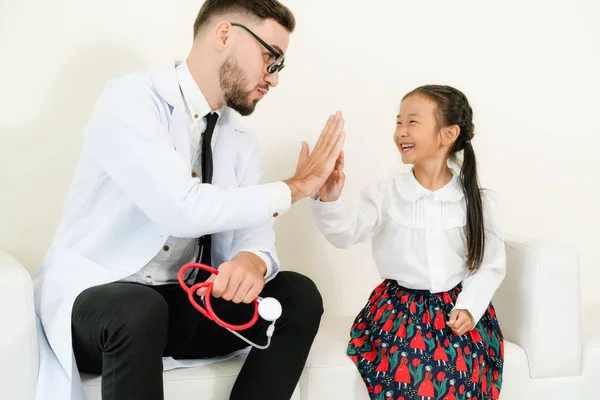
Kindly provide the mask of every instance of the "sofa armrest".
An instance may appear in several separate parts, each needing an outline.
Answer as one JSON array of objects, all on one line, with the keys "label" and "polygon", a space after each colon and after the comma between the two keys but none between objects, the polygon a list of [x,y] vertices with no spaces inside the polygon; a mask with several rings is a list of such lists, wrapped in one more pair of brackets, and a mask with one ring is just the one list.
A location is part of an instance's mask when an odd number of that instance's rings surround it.
[{"label": "sofa armrest", "polygon": [[546,378],[581,374],[582,357],[580,280],[578,259],[575,251],[563,245],[524,238],[509,236],[505,239],[507,256],[507,272],[506,277],[493,299],[500,325],[506,339],[524,348],[528,358],[530,377],[535,378]]},{"label": "sofa armrest", "polygon": [[7,253],[0,251],[0,399],[34,399],[38,369],[38,352],[32,281],[30,274],[20,263]]}]

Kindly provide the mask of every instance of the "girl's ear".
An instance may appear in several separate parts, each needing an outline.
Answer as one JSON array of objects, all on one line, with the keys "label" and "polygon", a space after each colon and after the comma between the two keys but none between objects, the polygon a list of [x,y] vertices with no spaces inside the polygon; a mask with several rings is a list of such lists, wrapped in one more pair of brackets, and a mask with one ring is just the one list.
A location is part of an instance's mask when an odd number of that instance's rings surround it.
[{"label": "girl's ear", "polygon": [[460,127],[457,125],[449,125],[451,126],[444,127],[442,130],[442,145],[446,146],[450,146],[456,141],[460,134]]}]

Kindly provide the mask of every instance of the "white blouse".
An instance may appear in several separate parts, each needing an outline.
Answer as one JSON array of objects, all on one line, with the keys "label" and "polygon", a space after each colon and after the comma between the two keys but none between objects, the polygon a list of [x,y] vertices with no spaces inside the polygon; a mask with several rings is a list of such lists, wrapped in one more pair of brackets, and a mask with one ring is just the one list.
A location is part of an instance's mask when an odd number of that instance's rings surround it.
[{"label": "white blouse", "polygon": [[484,213],[485,239],[485,251],[482,265],[476,273],[470,274],[466,269],[467,250],[466,237],[466,202],[455,171],[450,182],[436,191],[431,191],[420,185],[411,172],[393,175],[380,182],[370,185],[362,191],[360,202],[356,205],[346,205],[342,199],[332,202],[322,202],[316,198],[311,200],[312,214],[319,229],[330,243],[339,248],[346,248],[354,244],[371,239],[373,256],[382,279],[394,279],[402,286],[413,289],[428,290],[434,293],[448,291],[461,282],[463,288],[453,308],[470,310],[476,325],[485,312],[494,293],[504,278],[506,269],[506,256],[498,218],[491,197],[484,191],[482,197]]}]

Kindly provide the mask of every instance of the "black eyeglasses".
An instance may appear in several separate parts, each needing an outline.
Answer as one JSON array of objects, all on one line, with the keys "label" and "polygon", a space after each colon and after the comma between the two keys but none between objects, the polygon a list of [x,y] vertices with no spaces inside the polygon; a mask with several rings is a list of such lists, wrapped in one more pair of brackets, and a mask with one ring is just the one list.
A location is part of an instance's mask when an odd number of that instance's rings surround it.
[{"label": "black eyeglasses", "polygon": [[245,30],[250,34],[264,47],[265,47],[274,58],[274,60],[268,65],[267,70],[270,74],[280,71],[285,67],[284,62],[285,60],[283,55],[279,53],[279,52],[269,45],[257,35],[248,28],[243,25],[236,23],[231,23],[232,26],[236,26],[241,28]]}]

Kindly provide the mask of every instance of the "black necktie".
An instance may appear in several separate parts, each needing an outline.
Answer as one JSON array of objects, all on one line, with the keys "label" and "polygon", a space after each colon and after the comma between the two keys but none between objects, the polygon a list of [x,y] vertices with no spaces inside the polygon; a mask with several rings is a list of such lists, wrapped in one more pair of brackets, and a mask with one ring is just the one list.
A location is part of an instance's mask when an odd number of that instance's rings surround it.
[{"label": "black necktie", "polygon": [[[208,113],[205,117],[207,122],[206,129],[202,137],[201,161],[202,183],[212,183],[213,169],[212,147],[211,145],[214,129],[219,116],[215,113]],[[201,260],[200,262],[205,265],[211,266],[211,235],[208,234],[198,239],[199,249],[198,255],[202,254]]]}]

